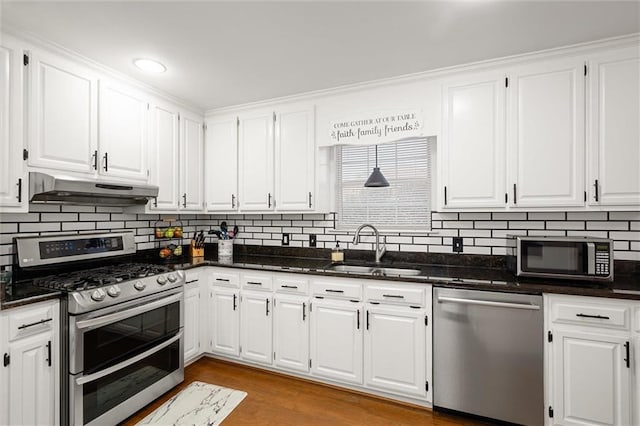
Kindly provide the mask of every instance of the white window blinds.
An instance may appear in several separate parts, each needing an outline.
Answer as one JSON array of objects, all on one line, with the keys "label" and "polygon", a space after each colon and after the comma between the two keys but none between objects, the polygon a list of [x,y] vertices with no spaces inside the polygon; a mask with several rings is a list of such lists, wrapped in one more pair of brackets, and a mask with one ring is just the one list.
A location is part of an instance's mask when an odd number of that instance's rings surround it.
[{"label": "white window blinds", "polygon": [[380,229],[413,231],[430,230],[431,146],[426,138],[378,146],[378,166],[391,186],[380,188],[365,188],[364,184],[375,166],[375,146],[341,146],[337,148],[338,202],[337,228],[346,230],[353,229],[364,223],[370,223]]}]

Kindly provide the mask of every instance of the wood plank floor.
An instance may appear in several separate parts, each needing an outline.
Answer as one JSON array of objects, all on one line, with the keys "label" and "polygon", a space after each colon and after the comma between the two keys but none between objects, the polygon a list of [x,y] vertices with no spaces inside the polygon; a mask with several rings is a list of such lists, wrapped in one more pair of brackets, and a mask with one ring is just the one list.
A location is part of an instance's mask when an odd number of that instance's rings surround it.
[{"label": "wood plank floor", "polygon": [[185,379],[183,383],[125,421],[123,425],[134,425],[190,383],[194,381],[201,381],[248,392],[248,396],[241,403],[224,421],[224,426],[245,425],[424,425],[445,426],[462,425],[469,426],[487,424],[443,413],[435,413],[430,410],[412,407],[380,399],[304,381],[265,371],[209,358],[203,358],[185,368]]}]

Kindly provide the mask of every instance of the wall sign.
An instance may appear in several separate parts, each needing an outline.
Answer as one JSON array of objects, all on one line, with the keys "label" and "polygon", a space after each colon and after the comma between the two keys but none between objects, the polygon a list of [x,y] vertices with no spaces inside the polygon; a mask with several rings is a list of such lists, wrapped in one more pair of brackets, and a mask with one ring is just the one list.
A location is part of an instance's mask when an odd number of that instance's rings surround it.
[{"label": "wall sign", "polygon": [[396,110],[363,114],[346,119],[330,122],[330,145],[368,145],[395,142],[401,139],[423,136],[423,119],[421,110]]}]

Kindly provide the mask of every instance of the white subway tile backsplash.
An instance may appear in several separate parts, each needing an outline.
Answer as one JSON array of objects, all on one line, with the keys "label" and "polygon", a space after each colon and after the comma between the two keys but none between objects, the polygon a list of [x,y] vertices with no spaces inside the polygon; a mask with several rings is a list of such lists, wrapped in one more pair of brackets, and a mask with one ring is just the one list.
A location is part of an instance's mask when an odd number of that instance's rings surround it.
[{"label": "white subway tile backsplash", "polygon": [[638,211],[631,211],[627,212],[609,212],[609,220],[623,220],[636,221],[640,221],[640,212]]},{"label": "white subway tile backsplash", "polygon": [[603,231],[591,230],[589,231],[569,230],[565,232],[567,232],[567,236],[577,236],[584,237],[586,236],[602,238],[606,238],[609,236],[608,235],[607,231]]},{"label": "white subway tile backsplash", "polygon": [[527,213],[523,212],[495,212],[491,214],[492,216],[492,220],[526,220],[527,218]]},{"label": "white subway tile backsplash", "polygon": [[60,205],[52,204],[42,204],[37,203],[33,204],[29,204],[29,211],[32,212],[59,212],[61,211],[61,207]]},{"label": "white subway tile backsplash", "polygon": [[547,229],[553,229],[574,230],[585,230],[585,222],[579,221],[549,221],[545,223]]},{"label": "white subway tile backsplash", "polygon": [[607,220],[608,216],[608,212],[567,212],[567,220]]},{"label": "white subway tile backsplash", "polygon": [[491,220],[491,213],[460,213],[458,218],[462,221],[471,220]]},{"label": "white subway tile backsplash", "polygon": [[616,240],[621,240],[640,241],[640,232],[636,231],[626,231],[628,232],[620,231],[615,231],[613,232],[609,232],[609,238]]},{"label": "white subway tile backsplash", "polygon": [[589,230],[629,230],[629,222],[625,221],[588,221],[586,224],[586,229]]},{"label": "white subway tile backsplash", "polygon": [[507,229],[508,227],[508,222],[504,221],[477,221],[479,222],[475,222],[475,228],[478,229]]},{"label": "white subway tile backsplash", "polygon": [[110,219],[110,214],[106,213],[81,213],[79,216],[79,220],[82,221],[109,221]]},{"label": "white subway tile backsplash", "polygon": [[526,214],[528,220],[565,220],[567,214],[563,212],[530,212]]},{"label": "white subway tile backsplash", "polygon": [[510,221],[508,224],[509,229],[545,229],[545,221]]},{"label": "white subway tile backsplash", "polygon": [[27,222],[19,224],[19,233],[30,232],[38,232],[57,231],[61,231],[61,223],[59,222],[46,223],[38,222],[36,223]]},{"label": "white subway tile backsplash", "polygon": [[40,222],[40,213],[0,213],[0,221],[5,222]]},{"label": "white subway tile backsplash", "polygon": [[640,261],[640,251],[615,251],[614,254],[614,259],[619,260]]},{"label": "white subway tile backsplash", "polygon": [[62,205],[61,207],[61,211],[64,212],[78,212],[91,213],[95,213],[96,209],[95,207],[91,206],[84,206],[66,205]]},{"label": "white subway tile backsplash", "polygon": [[107,229],[115,231],[115,230],[120,229],[125,227],[124,222],[120,221],[110,221],[106,222],[97,222],[96,224],[96,228],[99,229]]},{"label": "white subway tile backsplash", "polygon": [[85,230],[95,230],[96,228],[96,223],[94,222],[64,222],[66,223],[62,223],[62,231]]},{"label": "white subway tile backsplash", "polygon": [[78,220],[78,213],[41,213],[41,221],[46,222],[73,222]]}]

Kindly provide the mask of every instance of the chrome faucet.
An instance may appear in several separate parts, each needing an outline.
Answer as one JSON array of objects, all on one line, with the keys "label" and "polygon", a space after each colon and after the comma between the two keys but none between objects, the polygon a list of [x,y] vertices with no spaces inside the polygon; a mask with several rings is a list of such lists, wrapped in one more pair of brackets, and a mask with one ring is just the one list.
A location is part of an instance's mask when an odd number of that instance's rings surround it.
[{"label": "chrome faucet", "polygon": [[376,238],[375,245],[375,262],[379,263],[386,250],[386,236],[383,236],[383,243],[380,248],[380,236],[378,231],[373,225],[369,224],[364,224],[360,226],[356,230],[353,241],[353,244],[356,245],[360,242],[360,233],[363,228],[368,227],[372,229],[374,233]]}]

